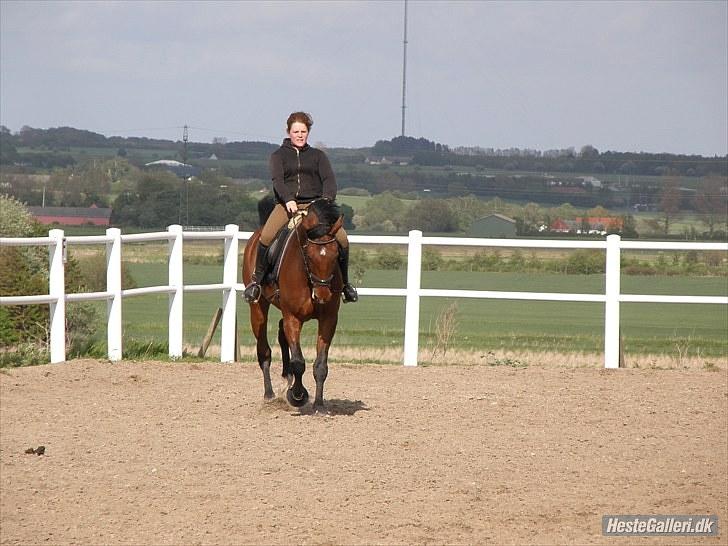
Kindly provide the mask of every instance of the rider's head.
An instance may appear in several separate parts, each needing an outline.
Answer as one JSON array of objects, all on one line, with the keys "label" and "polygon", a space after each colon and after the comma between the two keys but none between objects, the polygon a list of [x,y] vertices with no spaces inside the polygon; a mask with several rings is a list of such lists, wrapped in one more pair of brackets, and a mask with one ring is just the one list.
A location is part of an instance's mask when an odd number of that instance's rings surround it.
[{"label": "rider's head", "polygon": [[304,112],[298,111],[300,112],[294,112],[290,114],[287,120],[287,131],[291,132],[290,131],[293,124],[297,122],[305,125],[309,131],[313,124],[313,120],[310,114]]},{"label": "rider's head", "polygon": [[304,112],[294,112],[288,117],[287,124],[288,133],[291,143],[299,149],[303,148],[307,144],[308,134],[313,121],[310,115]]}]

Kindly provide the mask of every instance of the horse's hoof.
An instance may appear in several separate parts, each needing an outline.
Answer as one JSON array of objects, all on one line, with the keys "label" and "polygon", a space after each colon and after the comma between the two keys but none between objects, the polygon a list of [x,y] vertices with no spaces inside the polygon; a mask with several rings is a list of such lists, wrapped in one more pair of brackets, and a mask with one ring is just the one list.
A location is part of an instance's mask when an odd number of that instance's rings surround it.
[{"label": "horse's hoof", "polygon": [[330,413],[323,404],[314,404],[313,409],[313,415],[328,416],[332,415]]},{"label": "horse's hoof", "polygon": [[293,389],[289,389],[286,394],[287,400],[293,407],[301,407],[305,405],[308,401],[309,395],[306,389],[302,387],[302,392],[297,396],[294,394]]}]

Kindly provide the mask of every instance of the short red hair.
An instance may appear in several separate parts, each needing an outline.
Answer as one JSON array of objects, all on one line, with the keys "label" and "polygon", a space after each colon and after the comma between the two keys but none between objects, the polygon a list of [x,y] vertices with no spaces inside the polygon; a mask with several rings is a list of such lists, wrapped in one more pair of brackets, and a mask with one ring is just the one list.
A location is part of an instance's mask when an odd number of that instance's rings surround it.
[{"label": "short red hair", "polygon": [[309,131],[313,124],[313,120],[310,114],[300,111],[298,112],[294,112],[290,114],[287,120],[287,130],[290,132],[293,123],[299,122],[305,124]]}]

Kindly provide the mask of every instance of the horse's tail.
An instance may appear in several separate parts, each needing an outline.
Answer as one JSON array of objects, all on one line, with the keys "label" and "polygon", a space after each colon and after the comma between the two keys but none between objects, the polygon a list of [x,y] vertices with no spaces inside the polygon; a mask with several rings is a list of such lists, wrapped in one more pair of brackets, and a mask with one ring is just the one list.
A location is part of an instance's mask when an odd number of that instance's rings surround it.
[{"label": "horse's tail", "polygon": [[268,194],[259,201],[257,207],[258,207],[259,221],[261,226],[264,225],[274,208],[276,203],[272,195]]}]

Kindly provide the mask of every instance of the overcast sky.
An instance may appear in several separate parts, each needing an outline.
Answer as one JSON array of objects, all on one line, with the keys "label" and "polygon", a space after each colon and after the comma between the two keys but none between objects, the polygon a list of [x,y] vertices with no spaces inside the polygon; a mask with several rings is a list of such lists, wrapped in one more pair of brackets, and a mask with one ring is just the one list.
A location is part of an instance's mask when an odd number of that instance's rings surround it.
[{"label": "overcast sky", "polygon": [[[192,142],[214,139],[279,141],[284,137],[285,119],[292,110],[308,110],[316,120],[310,140],[331,146],[360,147],[401,134],[403,1],[269,2],[158,1],[84,2],[0,0],[0,123],[17,132],[23,125],[41,128],[71,126],[110,135],[181,139],[183,125],[187,124]],[[548,2],[408,1],[408,37],[406,134],[456,146],[551,149],[590,144],[601,150],[713,154],[728,154],[728,1]]]}]

